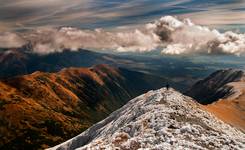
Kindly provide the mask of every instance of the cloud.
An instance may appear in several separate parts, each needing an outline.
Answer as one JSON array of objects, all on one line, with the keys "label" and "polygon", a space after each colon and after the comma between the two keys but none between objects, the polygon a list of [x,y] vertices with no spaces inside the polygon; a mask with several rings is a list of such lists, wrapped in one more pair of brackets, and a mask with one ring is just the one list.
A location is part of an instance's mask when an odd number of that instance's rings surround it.
[{"label": "cloud", "polygon": [[128,29],[108,31],[102,29],[88,30],[82,30],[70,27],[54,28],[42,28],[19,35],[12,33],[5,33],[0,37],[3,37],[0,43],[0,47],[11,47],[11,43],[13,43],[13,47],[19,46],[28,42],[32,45],[34,53],[43,54],[47,54],[57,52],[62,52],[65,48],[74,51],[80,49],[103,50],[119,52],[147,52],[162,49],[161,53],[164,54],[176,55],[183,54],[228,54],[241,55],[245,54],[245,34],[240,34],[229,31],[230,32],[221,33],[217,30],[212,30],[207,27],[196,25],[188,19],[180,20],[171,16],[166,16],[155,21],[138,27],[134,29]]},{"label": "cloud", "polygon": [[5,33],[0,33],[0,47],[5,48],[16,48],[20,47],[26,43],[26,41],[20,36],[14,33],[8,32],[3,32]]},{"label": "cloud", "polygon": [[107,50],[112,50],[120,52],[126,52],[130,51],[141,52],[150,51],[154,49],[158,46],[158,42],[160,42],[159,37],[155,34],[149,32],[136,29],[132,31],[116,32],[108,32],[101,29],[91,30],[81,30],[74,28],[68,27],[64,27],[59,29],[52,28],[46,29],[41,29],[37,30],[26,36],[26,40],[30,41],[33,46],[33,52],[42,54],[46,54],[54,52],[60,52],[65,49],[69,49],[75,51],[82,48],[86,49]]},{"label": "cloud", "polygon": [[162,53],[165,54],[189,54],[193,53],[208,54],[228,54],[241,55],[245,54],[245,34],[240,34],[229,31],[224,33],[220,33],[220,32],[214,29],[212,30],[207,27],[203,26],[196,25],[194,24],[188,19],[183,20],[183,22],[179,22],[177,26],[173,26],[171,27],[171,22],[178,22],[177,18],[170,17],[172,21],[162,20],[160,18],[160,21],[156,21],[157,25],[163,21],[164,23],[169,22],[170,22],[169,27],[170,25],[172,31],[170,36],[172,41],[167,44],[166,48],[163,48]]}]

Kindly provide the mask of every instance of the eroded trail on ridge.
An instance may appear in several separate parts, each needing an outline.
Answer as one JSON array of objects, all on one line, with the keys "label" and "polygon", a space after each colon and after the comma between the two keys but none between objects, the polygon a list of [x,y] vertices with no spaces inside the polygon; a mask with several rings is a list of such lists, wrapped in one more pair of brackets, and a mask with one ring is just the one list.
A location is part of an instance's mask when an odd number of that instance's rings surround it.
[{"label": "eroded trail on ridge", "polygon": [[90,128],[76,137],[51,149],[77,149],[81,150],[92,149],[137,149],[141,148],[158,149],[181,149],[185,148],[190,149],[245,149],[245,135],[238,130],[224,123],[202,109],[200,105],[193,101],[193,99],[178,92],[173,89],[167,90],[163,88],[158,90],[149,92],[129,101],[128,103],[118,110],[114,112],[108,117]]}]

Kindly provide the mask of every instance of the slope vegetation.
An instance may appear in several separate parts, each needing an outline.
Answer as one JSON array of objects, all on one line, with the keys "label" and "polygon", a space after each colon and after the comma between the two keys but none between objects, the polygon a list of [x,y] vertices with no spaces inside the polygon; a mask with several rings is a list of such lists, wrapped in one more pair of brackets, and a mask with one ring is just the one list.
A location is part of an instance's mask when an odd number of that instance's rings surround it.
[{"label": "slope vegetation", "polygon": [[228,84],[228,86],[232,87],[233,93],[233,94],[225,98],[221,99],[220,98],[217,102],[204,106],[203,107],[207,110],[215,115],[224,121],[230,124],[235,127],[239,128],[240,129],[245,133],[245,81],[244,79],[237,82],[233,82]]},{"label": "slope vegetation", "polygon": [[28,75],[11,78],[0,81],[0,149],[37,149],[52,146],[76,135],[107,116],[113,111],[123,105],[132,98],[148,90],[161,87],[165,84],[164,79],[153,76],[132,71],[120,68],[113,68],[107,65],[98,65],[91,68],[72,68],[64,69],[57,73],[50,73],[38,72]]},{"label": "slope vegetation", "polygon": [[189,95],[195,98],[200,103],[205,104],[209,104],[203,106],[203,108],[217,116],[219,118],[233,126],[240,129],[245,133],[245,76],[243,71],[239,70],[228,69],[226,70],[221,70],[217,71],[206,78],[196,83],[187,93]]}]

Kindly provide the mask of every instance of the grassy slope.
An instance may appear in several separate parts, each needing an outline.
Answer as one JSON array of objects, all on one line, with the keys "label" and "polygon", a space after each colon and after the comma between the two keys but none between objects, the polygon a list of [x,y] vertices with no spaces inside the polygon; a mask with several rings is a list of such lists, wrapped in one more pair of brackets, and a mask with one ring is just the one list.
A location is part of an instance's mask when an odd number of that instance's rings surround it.
[{"label": "grassy slope", "polygon": [[164,79],[149,75],[131,71],[120,68],[113,68],[106,65],[98,65],[91,68],[72,68],[64,69],[57,73],[48,73],[38,72],[28,75],[15,77],[0,81],[0,140],[0,149],[33,149],[44,148],[58,144],[76,135],[100,120],[104,118],[113,111],[120,107],[132,98],[149,90],[160,88],[165,84]]},{"label": "grassy slope", "polygon": [[218,101],[212,104],[205,106],[203,106],[205,109],[212,113],[225,122],[231,125],[240,129],[244,132],[245,132],[245,81],[242,81],[238,82],[234,82],[229,85],[232,85],[237,92],[236,94],[229,97],[225,99],[221,99]]}]

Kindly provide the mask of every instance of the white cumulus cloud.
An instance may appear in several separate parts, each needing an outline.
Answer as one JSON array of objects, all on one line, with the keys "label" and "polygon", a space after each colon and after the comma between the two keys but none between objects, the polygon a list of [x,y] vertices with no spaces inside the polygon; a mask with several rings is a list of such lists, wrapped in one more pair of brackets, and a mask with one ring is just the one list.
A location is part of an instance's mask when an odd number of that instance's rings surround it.
[{"label": "white cumulus cloud", "polygon": [[230,31],[221,34],[218,30],[208,28],[208,27],[196,25],[188,19],[180,20],[171,16],[165,16],[153,22],[141,26],[135,29],[129,28],[130,29],[107,31],[102,29],[88,30],[83,30],[71,27],[53,28],[44,28],[18,35],[13,33],[0,34],[0,47],[17,47],[23,45],[28,42],[31,43],[33,52],[41,54],[45,54],[57,52],[61,52],[65,49],[75,51],[80,49],[103,50],[109,50],[119,52],[147,52],[162,49],[161,54],[168,54],[172,55],[189,54],[197,53],[202,54],[228,54],[241,55],[245,54],[245,34],[243,33],[238,34]]},{"label": "white cumulus cloud", "polygon": [[17,34],[9,32],[3,32],[5,33],[0,33],[0,47],[5,48],[16,48],[20,47],[25,44],[26,41],[20,36]]}]

